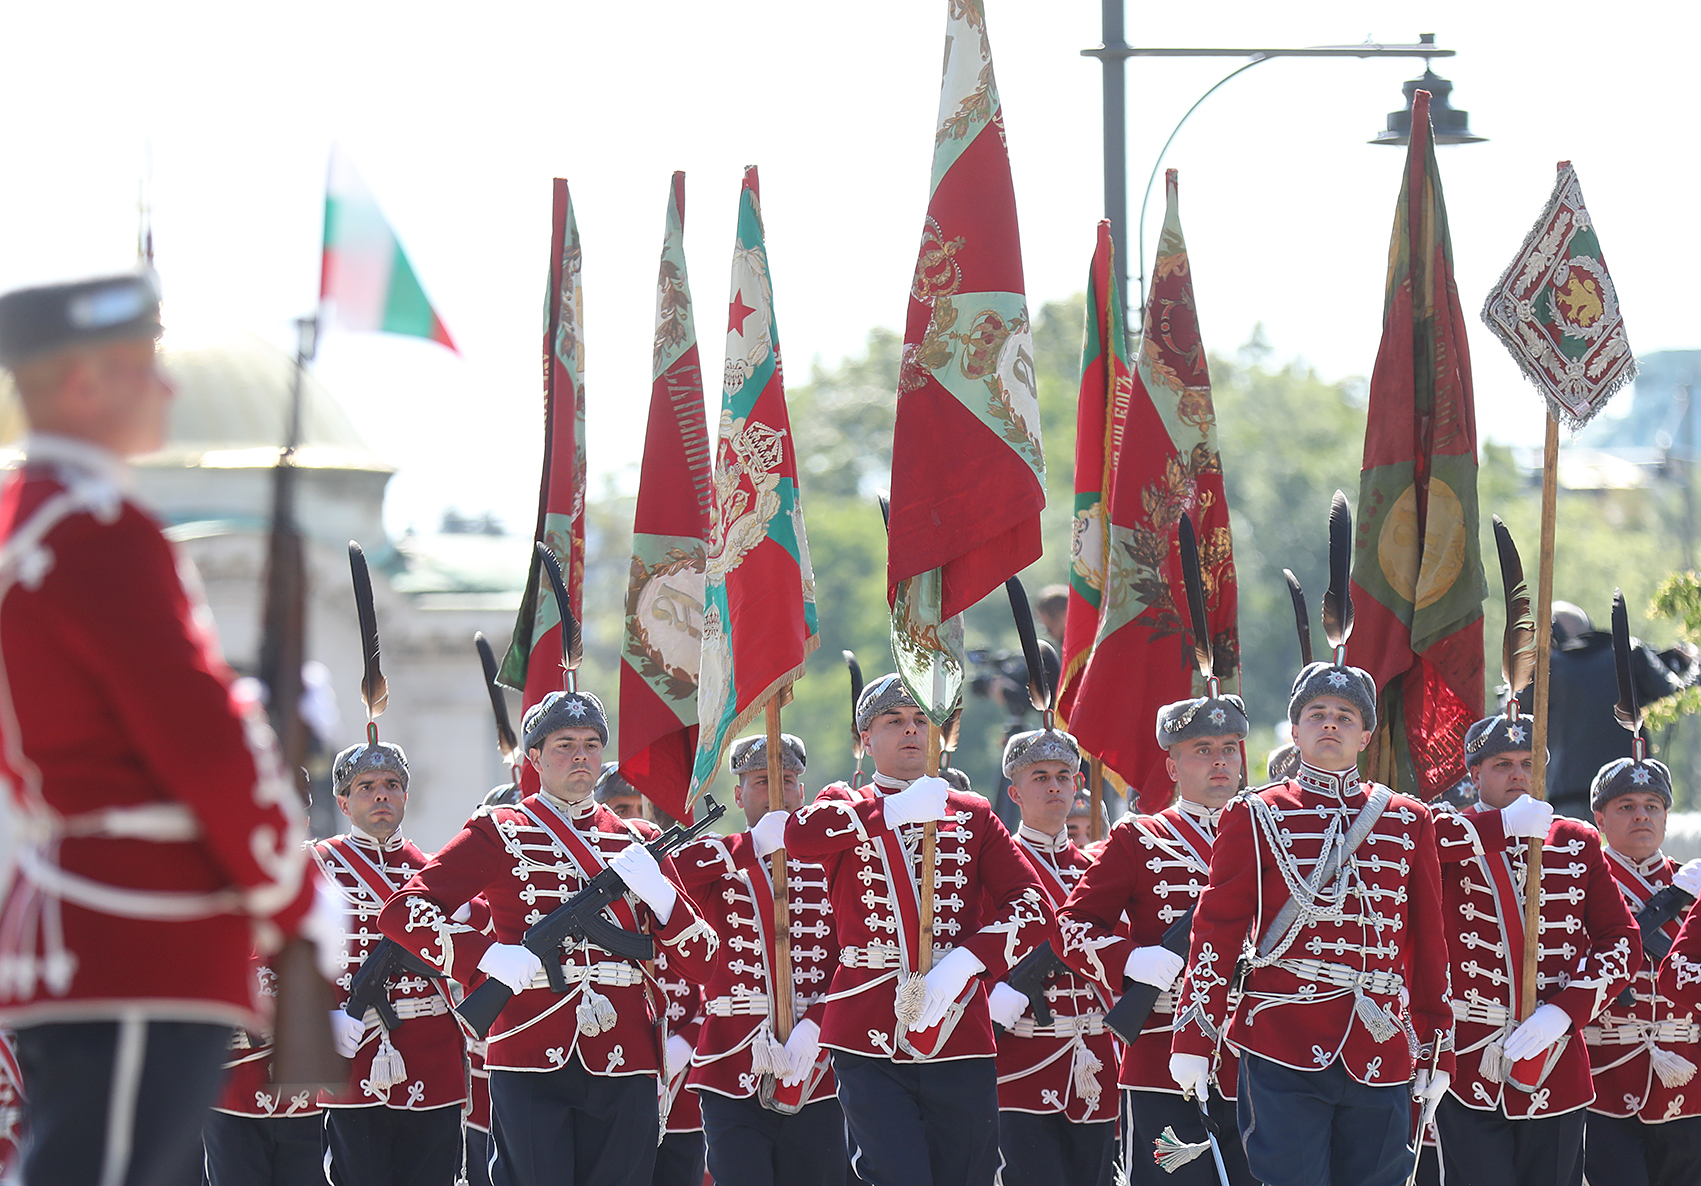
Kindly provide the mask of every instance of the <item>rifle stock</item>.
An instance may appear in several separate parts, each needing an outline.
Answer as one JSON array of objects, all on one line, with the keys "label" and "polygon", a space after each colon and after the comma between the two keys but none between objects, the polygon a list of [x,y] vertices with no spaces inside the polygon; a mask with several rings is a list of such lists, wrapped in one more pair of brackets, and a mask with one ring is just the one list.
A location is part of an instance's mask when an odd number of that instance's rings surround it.
[{"label": "rifle stock", "polygon": [[399,975],[416,975],[431,979],[440,979],[443,975],[391,939],[386,938],[370,952],[352,978],[344,1013],[353,1018],[362,1020],[368,1007],[376,1011],[386,1031],[393,1033],[403,1023],[387,996],[388,982]]},{"label": "rifle stock", "polygon": [[[1105,1017],[1106,1026],[1113,1030],[1123,1042],[1131,1044],[1138,1039],[1162,990],[1152,985],[1136,981],[1131,984]],[[1176,919],[1163,935],[1159,945],[1184,958],[1188,951],[1195,907],[1189,907],[1185,914]]]}]

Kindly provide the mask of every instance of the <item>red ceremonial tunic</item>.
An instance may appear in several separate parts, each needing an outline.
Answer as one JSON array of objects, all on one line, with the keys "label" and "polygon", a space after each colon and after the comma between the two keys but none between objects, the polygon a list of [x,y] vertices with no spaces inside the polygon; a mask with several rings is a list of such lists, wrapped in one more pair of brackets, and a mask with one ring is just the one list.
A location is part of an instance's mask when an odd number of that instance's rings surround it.
[{"label": "red ceremonial tunic", "polygon": [[[923,824],[906,824],[895,831],[886,825],[882,799],[892,790],[873,783],[856,791],[834,783],[788,820],[784,839],[788,854],[820,863],[825,871],[839,951],[822,1024],[822,1045],[861,1055],[903,1061],[917,1060],[895,1018],[899,979],[917,969]],[[952,791],[946,801],[951,818],[937,823],[934,907],[935,965],[954,947],[965,947],[986,966],[984,972],[970,980],[961,1017],[930,1057],[937,1060],[995,1056],[996,1048],[984,991],[1044,939],[1057,944],[1054,915],[1037,877],[984,797]]]},{"label": "red ceremonial tunic", "polygon": [[1172,1050],[1210,1058],[1221,1026],[1232,1046],[1298,1070],[1321,1070],[1338,1060],[1355,1080],[1375,1087],[1407,1082],[1440,1048],[1438,1069],[1452,1071],[1451,1024],[1446,969],[1438,955],[1446,946],[1434,832],[1427,806],[1397,793],[1289,943],[1252,967],[1231,1021],[1227,995],[1244,942],[1268,929],[1291,896],[1288,878],[1310,878],[1326,847],[1337,845],[1365,805],[1376,784],[1360,783],[1355,769],[1336,776],[1304,765],[1294,780],[1239,795],[1225,808],[1212,854],[1210,883],[1198,900]]},{"label": "red ceremonial tunic", "polygon": [[[1593,1075],[1595,1099],[1589,1111],[1615,1117],[1636,1117],[1648,1124],[1701,1115],[1701,1093],[1693,1079],[1694,1067],[1701,1066],[1701,1022],[1694,1016],[1693,1002],[1701,997],[1701,983],[1689,985],[1684,1001],[1664,994],[1658,980],[1659,966],[1650,962],[1646,953],[1631,985],[1633,1004],[1623,1005],[1613,996],[1592,1022],[1582,1028]],[[1658,852],[1644,862],[1636,862],[1603,844],[1607,865],[1633,918],[1657,891],[1670,883],[1679,863]],[[1680,932],[1684,916],[1682,912],[1660,928],[1674,944]],[[1669,1087],[1656,1070],[1655,1051],[1661,1051],[1659,1062],[1674,1081]],[[1674,1055],[1690,1064],[1688,1071],[1670,1058]]]},{"label": "red ceremonial tunic", "polygon": [[1457,1068],[1448,1090],[1463,1105],[1478,1110],[1499,1110],[1511,1120],[1556,1115],[1586,1106],[1593,1097],[1588,1056],[1579,1035],[1607,1001],[1624,989],[1639,962],[1634,925],[1610,874],[1595,829],[1571,818],[1554,817],[1542,854],[1540,946],[1537,967],[1537,1000],[1562,1007],[1573,1020],[1557,1062],[1536,1091],[1526,1092],[1505,1083],[1498,1050],[1518,1023],[1513,996],[1521,979],[1526,842],[1505,836],[1500,811],[1478,804],[1463,812],[1444,806],[1435,811],[1435,827],[1446,907]]},{"label": "red ceremonial tunic", "polygon": [[[666,1033],[672,1036],[679,1036],[695,1049],[699,1044],[702,1021],[703,992],[700,986],[671,971],[664,951],[659,951],[654,975],[665,1000]],[[665,1133],[702,1132],[703,1124],[696,1093],[684,1089],[691,1068],[688,1062],[661,1086]]]},{"label": "red ceremonial tunic", "polygon": [[17,826],[16,868],[0,916],[0,1022],[12,1027],[130,1016],[264,1028],[248,959],[258,939],[268,950],[297,927],[313,899],[299,798],[279,770],[274,740],[258,707],[235,697],[191,570],[183,566],[151,517],[122,493],[129,471],[111,455],[80,442],[36,436],[27,443],[28,460],[0,488],[0,774],[9,788]]},{"label": "red ceremonial tunic", "polygon": [[[999,1109],[1043,1114],[1064,1113],[1073,1122],[1084,1123],[1116,1120],[1115,1053],[1112,1034],[1103,1024],[1110,997],[1087,977],[1063,971],[1044,990],[1055,1020],[1051,1026],[1038,1026],[1030,1008],[996,1039]],[[1091,863],[1091,858],[1067,840],[1067,833],[1052,839],[1023,825],[1015,837],[1020,852],[1034,870],[1053,910],[1060,908]]]},{"label": "red ceremonial tunic", "polygon": [[[624,820],[589,798],[574,806],[537,793],[512,806],[481,807],[464,828],[386,905],[379,920],[383,932],[466,985],[483,981],[476,964],[493,942],[519,944],[529,926],[574,896],[604,864],[636,839],[647,841],[660,834],[648,821]],[[592,945],[573,943],[562,946],[562,962],[570,991],[556,996],[542,972],[501,1011],[488,1038],[486,1066],[493,1070],[545,1072],[563,1067],[574,1054],[592,1075],[660,1075],[661,1026],[666,1022],[660,991],[640,963],[619,958]],[[649,931],[677,973],[691,980],[706,979],[718,942],[713,930],[702,923],[688,895],[680,893],[667,924],[658,923],[646,905],[627,894],[603,913],[623,928]],[[450,912],[476,894],[484,894],[493,915],[494,936],[452,921]],[[576,1012],[594,994],[609,1001],[617,1015],[612,1027],[597,1033],[583,1033]],[[662,871],[678,886],[670,857],[661,862]]]},{"label": "red ceremonial tunic", "polygon": [[[1685,1019],[1693,1025],[1701,1024],[1701,911],[1691,906],[1671,951],[1656,971],[1655,982],[1658,995],[1672,1003],[1672,1017]],[[1691,1094],[1695,1094],[1696,1081],[1692,1080],[1688,1087]],[[1701,1059],[1690,1058],[1691,1062],[1701,1063]],[[1694,1051],[1685,1050],[1686,1057]]]},{"label": "red ceremonial tunic", "polygon": [[[1152,816],[1127,816],[1112,829],[1102,856],[1087,869],[1058,914],[1066,962],[1105,991],[1120,995],[1124,987],[1124,966],[1134,948],[1158,945],[1168,928],[1194,905],[1208,882],[1215,831],[1211,823],[1176,804]],[[1173,988],[1160,994],[1138,1041],[1122,1047],[1119,1087],[1179,1094],[1168,1067],[1179,980]],[[1228,1099],[1235,1099],[1239,1058],[1225,1043],[1217,1076],[1218,1089]]]},{"label": "red ceremonial tunic", "polygon": [[[757,858],[749,831],[723,837],[704,837],[676,853],[675,862],[687,890],[721,938],[722,951],[703,990],[705,1013],[689,1080],[690,1088],[742,1099],[757,1094],[761,1076],[752,1071],[751,1047],[759,1038],[777,1040],[769,1021],[774,911],[769,858]],[[827,986],[838,964],[838,939],[831,922],[826,876],[821,866],[787,854],[794,1021],[808,1019],[821,1026],[825,1017]],[[806,1104],[835,1095],[835,1085],[825,1049],[799,1103]]]},{"label": "red ceremonial tunic", "polygon": [[[317,1116],[321,1113],[316,1093],[307,1087],[285,1090],[272,1081],[273,1039],[271,1032],[256,1033],[239,1029],[232,1034],[229,1060],[225,1063],[226,1079],[214,1110],[233,1115],[257,1118]],[[270,966],[257,959],[253,964],[257,995],[269,1001],[276,1001],[276,977]]]},{"label": "red ceremonial tunic", "polygon": [[[342,1091],[321,1093],[322,1107],[384,1106],[409,1110],[427,1110],[467,1101],[466,1036],[443,981],[407,974],[392,980],[388,996],[402,1024],[393,1034],[386,1035],[375,1008],[367,1010],[363,1039],[350,1064],[348,1081]],[[398,833],[382,843],[354,828],[348,834],[316,842],[312,851],[324,876],[338,889],[348,912],[349,940],[341,959],[346,970],[337,979],[339,1009],[346,1002],[354,974],[385,937],[379,926],[380,912],[397,890],[427,865],[427,855]],[[396,1084],[374,1081],[373,1062],[386,1040],[402,1058],[406,1076]]]}]

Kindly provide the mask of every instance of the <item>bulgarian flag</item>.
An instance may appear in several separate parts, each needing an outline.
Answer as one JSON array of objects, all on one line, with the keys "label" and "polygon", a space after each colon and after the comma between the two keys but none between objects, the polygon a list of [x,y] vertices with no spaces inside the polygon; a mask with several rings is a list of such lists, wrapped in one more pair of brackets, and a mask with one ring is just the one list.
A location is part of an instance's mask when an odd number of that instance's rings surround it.
[{"label": "bulgarian flag", "polygon": [[776,695],[789,700],[789,685],[803,674],[806,657],[819,645],[814,585],[797,476],[796,451],[786,406],[771,283],[760,210],[757,168],[745,169],[733,258],[719,435],[713,475],[714,509],[706,561],[697,713],[700,729],[691,783],[691,802],[716,777],[731,741]]},{"label": "bulgarian flag", "polygon": [[1142,813],[1162,810],[1174,795],[1162,751],[1153,738],[1157,712],[1163,705],[1195,694],[1191,638],[1175,592],[1182,589],[1177,536],[1179,517],[1189,515],[1196,531],[1217,673],[1227,681],[1238,667],[1237,593],[1230,529],[1206,358],[1199,331],[1189,261],[1179,219],[1177,172],[1166,173],[1166,213],[1157,251],[1131,395],[1119,430],[1110,501],[1106,566],[1095,645],[1078,685],[1068,726],[1081,744],[1127,781]]},{"label": "bulgarian flag", "polygon": [[340,154],[332,153],[325,204],[320,299],[322,315],[329,323],[349,330],[387,332],[427,338],[455,351],[454,343],[431,304],[396,237],[353,165]]},{"label": "bulgarian flag", "polygon": [[622,777],[670,815],[689,820],[686,804],[698,740],[697,689],[704,610],[704,571],[714,505],[712,462],[706,427],[703,384],[683,247],[684,173],[672,174],[657,290],[651,402],[635,516],[620,678],[619,762]]},{"label": "bulgarian flag", "polygon": [[960,613],[1041,556],[1040,513],[1045,504],[1044,469],[1030,322],[1026,307],[1015,202],[982,0],[951,0],[929,204],[911,290],[898,388],[889,525],[888,598],[896,606],[903,582],[930,574],[938,595],[911,599],[909,621],[923,633]]},{"label": "bulgarian flag", "polygon": [[1078,687],[1097,633],[1105,575],[1108,532],[1106,494],[1110,489],[1133,382],[1113,264],[1113,244],[1110,220],[1100,220],[1087,289],[1085,335],[1078,402],[1074,479],[1075,495],[1071,542],[1071,565],[1058,708],[1065,721],[1071,717]]},{"label": "bulgarian flag", "polygon": [[1400,790],[1429,800],[1465,777],[1463,739],[1469,726],[1484,715],[1482,604],[1486,589],[1478,538],[1476,427],[1465,321],[1455,285],[1447,220],[1429,121],[1429,94],[1419,90],[1414,99],[1411,139],[1395,216],[1386,283],[1383,334],[1371,381],[1355,543],[1352,594],[1357,617],[1350,658],[1371,673],[1380,689],[1379,726],[1365,763],[1372,774]]},{"label": "bulgarian flag", "polygon": [[[583,320],[580,242],[566,180],[553,181],[552,225],[543,337],[544,409],[544,453],[534,540],[547,542],[561,564],[572,614],[582,623],[586,475]],[[511,642],[498,677],[502,683],[521,692],[524,710],[552,691],[561,690],[561,624],[548,581],[533,547],[530,571]],[[535,789],[535,773],[527,765],[522,771],[524,789]]]}]

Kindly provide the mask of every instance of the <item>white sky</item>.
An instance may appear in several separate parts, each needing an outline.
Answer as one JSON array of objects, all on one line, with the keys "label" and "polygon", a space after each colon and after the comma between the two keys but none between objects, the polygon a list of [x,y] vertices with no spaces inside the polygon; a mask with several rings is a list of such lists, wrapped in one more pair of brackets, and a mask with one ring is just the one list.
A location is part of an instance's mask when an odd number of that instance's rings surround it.
[{"label": "white sky", "polygon": [[[323,176],[332,140],[351,155],[380,201],[463,354],[400,338],[332,336],[319,367],[375,448],[403,469],[391,488],[390,527],[433,526],[442,507],[495,512],[522,531],[534,515],[539,443],[539,329],[552,175],[570,179],[584,245],[591,467],[630,484],[648,398],[654,283],[669,172],[688,171],[687,246],[707,374],[717,374],[740,168],[759,163],[782,349],[795,381],[859,348],[872,325],[900,326],[925,207],[945,13],[941,0],[560,3],[152,3],[0,6],[1,288],[125,267],[133,261],[138,181],[150,156],[156,244],[172,323],[250,328],[284,345],[316,294]],[[1440,150],[1484,434],[1521,443],[1540,440],[1538,402],[1475,313],[1548,195],[1556,159],[1575,160],[1639,352],[1701,345],[1694,292],[1701,247],[1691,225],[1701,171],[1692,124],[1697,15],[1693,5],[1312,2],[1301,6],[1223,0],[1204,6],[1129,4],[1128,41],[1148,45],[1302,45],[1413,41],[1425,31],[1459,55],[1435,63],[1486,144]],[[1197,112],[1173,147],[1206,345],[1232,351],[1261,320],[1278,357],[1303,356],[1329,378],[1368,374],[1377,348],[1388,239],[1403,150],[1367,146],[1419,61],[1272,60],[1228,84]],[[1081,289],[1101,208],[1101,67],[1078,52],[1100,42],[1096,0],[986,1],[1018,197],[1030,305]],[[1128,65],[1131,216],[1154,155],[1182,111],[1237,62],[1143,59]],[[1147,235],[1161,219],[1161,179]]]}]

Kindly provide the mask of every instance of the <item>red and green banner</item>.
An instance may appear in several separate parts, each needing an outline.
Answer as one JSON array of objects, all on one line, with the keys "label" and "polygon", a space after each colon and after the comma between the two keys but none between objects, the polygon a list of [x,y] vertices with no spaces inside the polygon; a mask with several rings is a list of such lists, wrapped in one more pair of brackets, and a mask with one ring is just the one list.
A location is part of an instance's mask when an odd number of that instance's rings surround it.
[{"label": "red and green banner", "polygon": [[349,330],[386,332],[427,338],[453,350],[457,349],[426,295],[397,238],[351,162],[333,152],[328,175],[324,218],[320,302],[325,322]]},{"label": "red and green banner", "polygon": [[1465,777],[1464,732],[1484,714],[1483,601],[1486,591],[1478,537],[1476,426],[1466,327],[1455,283],[1446,213],[1429,120],[1429,94],[1415,93],[1411,140],[1396,209],[1386,282],[1383,333],[1371,381],[1355,540],[1352,593],[1356,621],[1348,658],[1371,673],[1380,689],[1378,732],[1365,761],[1370,772],[1404,792],[1430,800]]},{"label": "red and green banner", "polygon": [[1227,682],[1238,668],[1237,592],[1231,537],[1206,356],[1200,335],[1189,261],[1179,218],[1176,170],[1166,174],[1166,214],[1157,249],[1132,390],[1120,432],[1110,496],[1105,571],[1096,642],[1078,685],[1069,725],[1081,745],[1127,781],[1143,812],[1162,810],[1174,795],[1162,751],[1153,737],[1157,712],[1163,705],[1195,694],[1191,639],[1176,593],[1182,589],[1177,534],[1180,516],[1190,515],[1197,537],[1217,674]]},{"label": "red and green banner", "polygon": [[1063,646],[1058,713],[1067,721],[1072,714],[1079,682],[1097,634],[1105,577],[1108,534],[1107,501],[1133,383],[1113,263],[1113,244],[1110,220],[1100,220],[1086,294],[1085,334],[1078,402],[1069,591]]},{"label": "red and green banner", "polygon": [[1044,469],[1030,321],[1027,313],[1013,188],[982,0],[951,0],[929,204],[912,284],[900,372],[892,469],[887,586],[889,601],[896,603],[902,582],[937,570],[939,602],[922,611],[924,631],[963,611],[1041,556],[1040,513],[1045,503]]},{"label": "red and green banner", "polygon": [[697,711],[700,728],[690,791],[691,802],[718,775],[732,740],[777,695],[789,699],[789,685],[803,674],[806,657],[819,645],[814,589],[797,474],[796,449],[786,404],[771,280],[760,208],[757,168],[746,168],[740,200],[732,272],[718,445],[713,473],[714,509],[706,561]]},{"label": "red and green banner", "polygon": [[[582,623],[586,472],[583,321],[580,241],[566,180],[554,179],[552,222],[543,344],[544,400],[544,450],[535,540],[547,542],[561,564],[572,614]],[[499,676],[502,683],[522,692],[523,708],[529,708],[549,692],[562,689],[560,618],[535,549],[513,636]],[[536,779],[529,766],[522,773],[528,781]]]},{"label": "red and green banner", "polygon": [[683,245],[685,174],[673,173],[657,289],[651,401],[635,515],[620,678],[619,759],[622,777],[673,817],[690,819],[686,804],[698,740],[697,689],[704,610],[704,576],[714,503],[712,462],[706,426],[702,375]]}]

